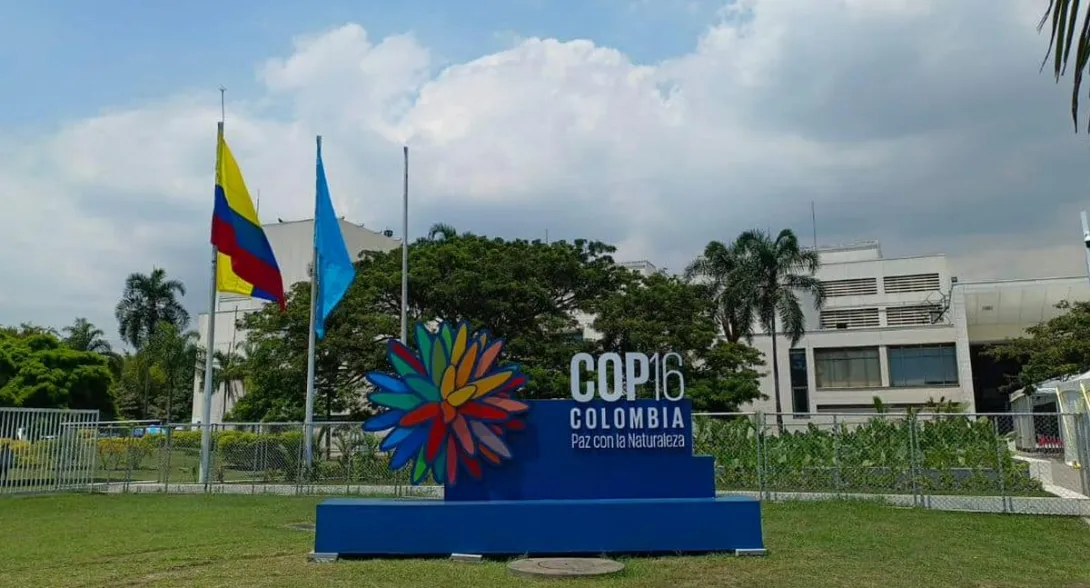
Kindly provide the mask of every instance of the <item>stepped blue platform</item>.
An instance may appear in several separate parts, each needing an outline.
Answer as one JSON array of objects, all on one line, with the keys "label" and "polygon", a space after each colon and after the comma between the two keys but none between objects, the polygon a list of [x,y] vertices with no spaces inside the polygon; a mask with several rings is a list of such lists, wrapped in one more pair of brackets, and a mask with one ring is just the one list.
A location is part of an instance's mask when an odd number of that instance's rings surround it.
[{"label": "stepped blue platform", "polygon": [[[714,459],[692,454],[691,403],[647,400],[606,404],[555,400],[531,401],[524,431],[512,432],[507,438],[514,458],[500,466],[485,469],[481,481],[464,474],[454,486],[446,485],[444,500],[331,499],[317,507],[315,557],[445,556],[456,553],[493,556],[705,553],[764,554],[760,501],[743,497],[716,498]],[[682,423],[679,427],[633,427],[633,415],[663,414],[658,424]],[[588,424],[586,411],[595,411],[597,428],[573,430],[573,410],[578,411],[581,425]],[[626,428],[600,428],[619,410],[625,411]]]}]

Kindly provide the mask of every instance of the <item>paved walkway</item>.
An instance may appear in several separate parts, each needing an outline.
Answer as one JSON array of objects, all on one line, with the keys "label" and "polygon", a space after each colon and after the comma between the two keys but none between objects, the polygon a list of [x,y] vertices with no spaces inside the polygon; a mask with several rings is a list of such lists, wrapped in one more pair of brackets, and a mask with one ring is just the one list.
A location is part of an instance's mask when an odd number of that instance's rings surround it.
[{"label": "paved walkway", "polygon": [[1081,494],[1090,496],[1090,489],[1084,489],[1081,477],[1081,472],[1059,460],[1053,459],[1050,461],[1052,465],[1052,474],[1053,484]]}]

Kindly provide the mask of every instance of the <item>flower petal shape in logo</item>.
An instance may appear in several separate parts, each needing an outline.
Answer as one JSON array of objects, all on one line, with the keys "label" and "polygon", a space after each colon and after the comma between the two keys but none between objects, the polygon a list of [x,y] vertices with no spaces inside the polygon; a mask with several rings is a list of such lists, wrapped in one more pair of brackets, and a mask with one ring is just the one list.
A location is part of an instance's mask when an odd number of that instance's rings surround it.
[{"label": "flower petal shape in logo", "polygon": [[503,347],[503,340],[492,340],[487,331],[471,332],[469,324],[462,322],[454,328],[443,322],[435,335],[421,324],[416,327],[417,351],[396,340],[389,340],[388,360],[395,373],[372,372],[365,377],[375,390],[369,394],[369,401],[382,411],[362,425],[367,432],[388,431],[379,447],[384,451],[393,451],[390,468],[397,471],[411,464],[411,482],[419,485],[431,475],[437,483],[455,484],[463,471],[480,480],[484,463],[498,465],[513,456],[505,440],[507,432],[522,430],[526,424],[518,417],[529,410],[529,405],[514,398],[514,394],[528,383],[528,379],[516,365],[498,366],[498,360]]}]

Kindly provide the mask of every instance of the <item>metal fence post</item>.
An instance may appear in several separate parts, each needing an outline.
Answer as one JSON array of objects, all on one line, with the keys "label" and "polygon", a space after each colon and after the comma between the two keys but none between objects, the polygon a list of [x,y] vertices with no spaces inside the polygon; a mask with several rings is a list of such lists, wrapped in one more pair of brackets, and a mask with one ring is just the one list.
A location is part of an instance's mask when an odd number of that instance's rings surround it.
[{"label": "metal fence post", "polygon": [[252,451],[252,461],[250,467],[251,491],[251,495],[256,494],[256,472],[261,471],[263,476],[263,469],[261,468],[260,453],[261,438],[259,425],[257,435],[255,436]]},{"label": "metal fence post", "polygon": [[162,480],[164,485],[164,493],[169,494],[169,489],[172,472],[173,438],[173,427],[168,426],[166,429],[165,449],[165,465],[163,462],[163,457],[161,452],[160,457],[160,464]]},{"label": "metal fence post", "polygon": [[914,506],[924,506],[924,499],[921,486],[918,479],[917,456],[917,429],[918,421],[915,414],[908,415],[909,433],[909,477],[912,490]]},{"label": "metal fence post", "polygon": [[1010,501],[1011,499],[1006,490],[1006,483],[1004,463],[1005,451],[1005,446],[1002,438],[999,432],[998,419],[991,419],[996,440],[996,451],[997,465],[996,469],[998,478],[999,488],[1004,513],[1010,513]]},{"label": "metal fence post", "polygon": [[841,425],[837,415],[833,415],[833,426],[834,472],[834,481],[837,497],[841,499],[842,489],[842,481],[843,477],[842,468],[840,460],[840,449]]},{"label": "metal fence post", "polygon": [[763,500],[770,499],[770,495],[767,494],[766,479],[765,481],[766,472],[764,438],[764,416],[763,412],[759,411],[753,415],[754,421],[757,453],[756,460],[758,488],[759,497]]},{"label": "metal fence post", "polygon": [[1090,495],[1090,406],[1087,406],[1087,412],[1081,414],[1076,416],[1076,440],[1080,470],[1080,478],[1083,495]]},{"label": "metal fence post", "polygon": [[[91,464],[89,470],[89,487],[93,490],[97,482],[97,477],[99,457],[98,446],[99,448],[99,441],[100,423],[96,421],[93,425],[93,434],[91,437],[90,452],[90,460]],[[109,483],[107,479],[106,490],[108,491],[109,487]]]},{"label": "metal fence post", "polygon": [[125,439],[125,450],[126,472],[125,481],[123,485],[124,492],[128,493],[132,479],[133,446],[133,437],[130,430],[128,435]]}]

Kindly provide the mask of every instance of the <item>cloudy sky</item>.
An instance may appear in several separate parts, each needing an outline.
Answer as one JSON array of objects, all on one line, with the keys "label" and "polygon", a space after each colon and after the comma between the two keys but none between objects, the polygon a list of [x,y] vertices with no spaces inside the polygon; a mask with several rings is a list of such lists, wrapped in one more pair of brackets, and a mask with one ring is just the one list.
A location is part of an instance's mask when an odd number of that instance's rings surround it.
[{"label": "cloudy sky", "polygon": [[306,218],[313,207],[313,136],[321,133],[335,206],[350,219],[376,229],[400,227],[401,144],[411,146],[412,238],[435,222],[506,237],[594,238],[617,244],[620,256],[678,269],[712,239],[729,239],[745,228],[793,228],[810,241],[812,200],[822,245],[877,238],[887,256],[947,252],[962,280],[1070,275],[1085,272],[1077,212],[1090,204],[1090,138],[1072,133],[1067,88],[1038,71],[1048,40],[1034,30],[1046,0],[512,0],[361,2],[330,0],[309,6],[284,0],[158,2],[42,0],[0,5],[0,210],[6,226],[0,237],[0,323],[64,324],[84,315],[114,335],[112,312],[126,274],[161,266],[190,285],[189,308],[201,312],[205,297],[219,85],[227,86],[227,135],[266,220]]}]

